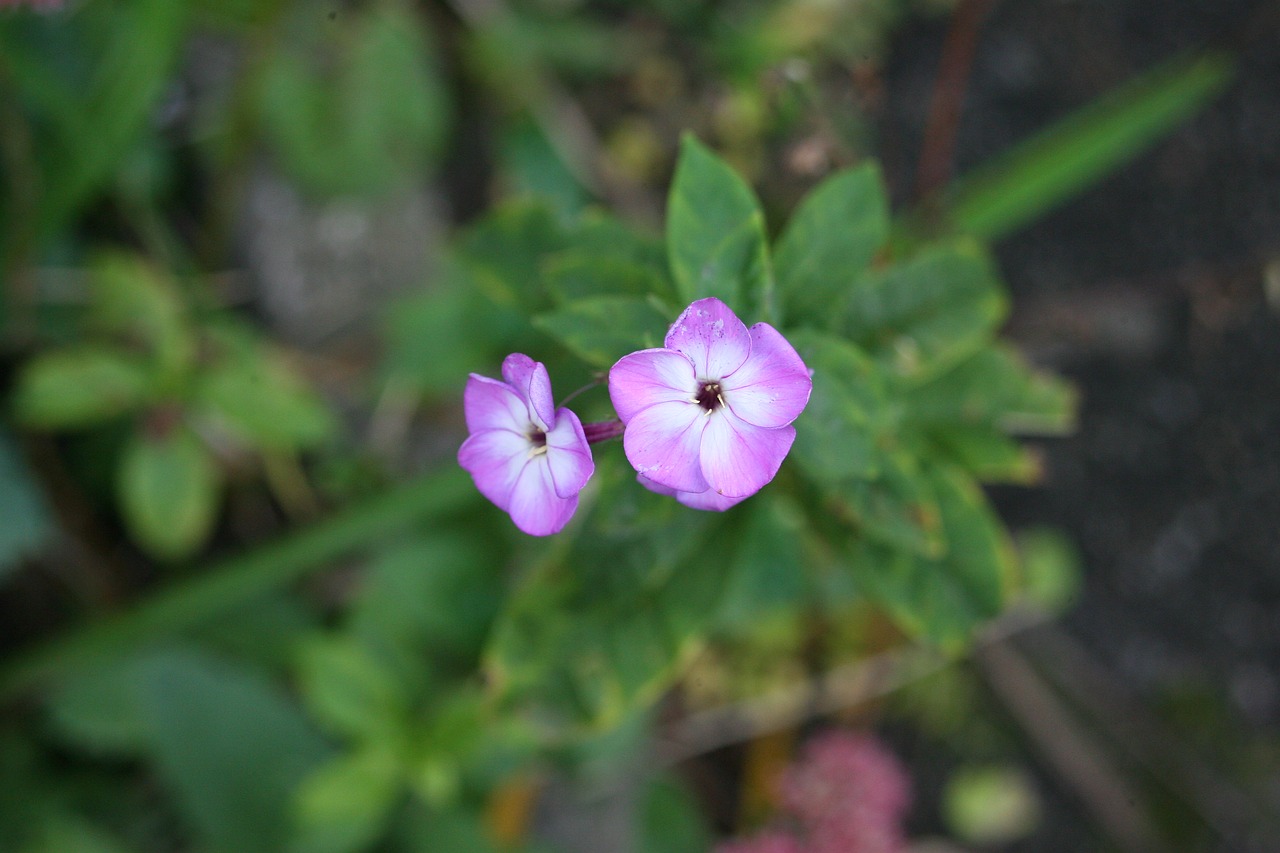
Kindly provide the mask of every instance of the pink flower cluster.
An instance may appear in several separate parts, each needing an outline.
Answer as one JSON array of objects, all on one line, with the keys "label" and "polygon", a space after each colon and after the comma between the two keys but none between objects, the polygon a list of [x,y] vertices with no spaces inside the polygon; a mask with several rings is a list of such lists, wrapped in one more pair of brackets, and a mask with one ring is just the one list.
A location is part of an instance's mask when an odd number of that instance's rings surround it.
[{"label": "pink flower cluster", "polygon": [[773,829],[749,839],[729,842],[716,847],[716,853],[902,853],[906,844],[902,823],[911,799],[909,779],[899,761],[875,737],[831,730],[810,740],[800,760],[785,771],[778,790],[780,810],[792,820],[795,831]]},{"label": "pink flower cluster", "polygon": [[711,297],[693,302],[670,327],[662,347],[624,355],[609,371],[609,391],[618,421],[582,425],[572,410],[554,407],[546,366],[522,354],[513,354],[504,361],[502,382],[472,373],[463,400],[470,435],[458,453],[459,464],[471,473],[479,491],[510,515],[518,528],[531,535],[545,535],[562,530],[578,507],[578,495],[595,470],[589,445],[622,434],[624,451],[643,486],[696,509],[723,511],[752,495],[773,479],[796,437],[793,422],[807,404],[812,387],[810,374],[797,352],[776,329],[763,322],[749,328],[721,301]]}]

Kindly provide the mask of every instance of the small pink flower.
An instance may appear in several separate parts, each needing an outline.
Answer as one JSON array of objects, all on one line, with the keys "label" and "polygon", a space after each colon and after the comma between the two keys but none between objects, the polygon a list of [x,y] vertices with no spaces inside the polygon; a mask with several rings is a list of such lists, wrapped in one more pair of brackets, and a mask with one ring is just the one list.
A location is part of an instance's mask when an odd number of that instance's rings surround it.
[{"label": "small pink flower", "polygon": [[652,490],[673,494],[682,503],[696,508],[722,510],[757,491],[773,479],[796,437],[791,424],[807,404],[812,387],[810,373],[793,347],[772,326],[760,322],[749,329],[720,299],[708,298],[693,302],[670,327],[663,348],[643,350],[623,357],[609,371],[609,391],[615,408],[626,429],[623,441],[627,458]]},{"label": "small pink flower", "polygon": [[500,508],[509,513],[516,526],[527,534],[540,536],[560,532],[578,507],[578,495],[594,472],[592,457],[579,417],[566,408],[555,409],[549,376],[544,365],[518,353],[507,356],[502,366],[503,382],[471,373],[464,394],[464,411],[470,435],[458,451],[458,463],[471,474],[479,491]]}]

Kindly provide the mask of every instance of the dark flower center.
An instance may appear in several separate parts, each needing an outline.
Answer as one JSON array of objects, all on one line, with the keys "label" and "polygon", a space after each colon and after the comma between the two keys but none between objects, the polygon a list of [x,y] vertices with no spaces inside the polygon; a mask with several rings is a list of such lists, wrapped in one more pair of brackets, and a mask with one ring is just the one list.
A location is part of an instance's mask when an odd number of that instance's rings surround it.
[{"label": "dark flower center", "polygon": [[547,440],[546,434],[539,428],[533,425],[530,425],[526,435],[532,446],[531,452],[534,454],[545,451]]},{"label": "dark flower center", "polygon": [[718,381],[703,381],[695,398],[698,405],[708,413],[715,411],[724,403],[721,394],[721,387]]}]

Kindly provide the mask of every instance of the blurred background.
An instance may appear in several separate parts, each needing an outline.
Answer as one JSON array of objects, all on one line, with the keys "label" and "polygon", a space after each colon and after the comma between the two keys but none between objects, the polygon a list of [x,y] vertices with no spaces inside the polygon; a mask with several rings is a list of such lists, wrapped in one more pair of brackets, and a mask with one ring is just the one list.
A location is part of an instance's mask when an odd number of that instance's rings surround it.
[{"label": "blurred background", "polygon": [[[1267,0],[729,0],[696,4],[671,0],[0,0],[0,656],[0,851],[305,850],[700,850],[749,840],[779,812],[772,781],[803,760],[809,735],[831,727],[872,731],[915,793],[896,830],[917,850],[1280,850],[1280,80],[1280,11]],[[361,710],[379,690],[337,631],[382,636],[399,597],[448,602],[414,635],[444,656],[432,669],[472,680],[499,572],[482,536],[446,552],[400,534],[407,520],[457,509],[469,482],[436,478],[465,436],[458,399],[467,370],[496,371],[438,336],[452,326],[501,343],[507,315],[473,315],[457,293],[457,238],[510,202],[531,199],[562,219],[602,207],[641,232],[659,235],[682,131],[717,150],[759,193],[772,234],[812,186],[836,170],[878,161],[897,221],[925,232],[949,223],[990,243],[1012,298],[1006,333],[1031,363],[1069,378],[1080,399],[1073,433],[1031,443],[1035,472],[988,492],[1036,574],[1042,609],[1000,617],[963,657],[902,663],[897,633],[872,621],[855,678],[824,682],[806,636],[770,625],[698,663],[694,677],[656,703],[658,720],[683,720],[661,786],[638,778],[632,736],[604,734],[570,774],[486,756],[480,783],[424,758],[407,807],[381,768],[401,746]],[[808,685],[804,713],[694,714],[729,695]],[[310,766],[238,764],[242,750],[318,756],[351,739],[369,747],[318,783]],[[448,744],[493,737],[462,710],[435,715],[426,739]],[[231,697],[260,727],[228,728],[211,696]],[[412,573],[424,558],[463,568],[419,583]]]}]

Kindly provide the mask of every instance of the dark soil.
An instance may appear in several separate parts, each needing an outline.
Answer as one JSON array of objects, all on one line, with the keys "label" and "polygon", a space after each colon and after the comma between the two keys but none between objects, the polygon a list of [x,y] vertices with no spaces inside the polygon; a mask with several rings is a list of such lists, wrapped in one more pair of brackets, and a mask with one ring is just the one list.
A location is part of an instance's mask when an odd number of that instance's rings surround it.
[{"label": "dark soil", "polygon": [[[997,3],[980,34],[955,152],[958,173],[984,161],[1144,69],[1187,49],[1229,43],[1239,54],[1239,77],[1213,105],[1134,163],[996,248],[1015,299],[1011,332],[1036,360],[1063,372],[1078,384],[1083,402],[1077,434],[1043,444],[1047,476],[1038,489],[997,489],[997,502],[1013,527],[1045,524],[1060,527],[1079,545],[1085,573],[1084,598],[1067,618],[1068,630],[1122,682],[1152,706],[1171,708],[1191,691],[1228,697],[1215,725],[1187,726],[1184,717],[1168,717],[1180,737],[1245,786],[1276,800],[1276,772],[1249,779],[1232,755],[1280,738],[1280,292],[1280,25],[1275,4],[1230,0],[1209,3],[1192,0]],[[884,161],[899,201],[908,200],[946,20],[900,33],[889,63],[882,135],[897,142],[899,154]],[[1025,850],[1078,850],[1088,837],[1051,820]]]}]

